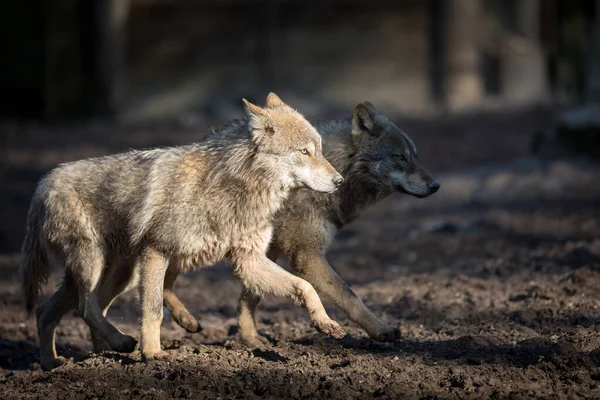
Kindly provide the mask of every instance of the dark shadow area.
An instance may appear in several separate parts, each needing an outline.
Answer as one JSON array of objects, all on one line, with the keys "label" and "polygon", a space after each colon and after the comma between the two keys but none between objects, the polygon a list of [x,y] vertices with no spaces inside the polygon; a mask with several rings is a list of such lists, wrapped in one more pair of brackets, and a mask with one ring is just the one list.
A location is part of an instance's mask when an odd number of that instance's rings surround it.
[{"label": "dark shadow area", "polygon": [[339,341],[328,339],[307,337],[291,341],[296,345],[305,346],[316,352],[327,355],[336,352],[340,346],[350,352],[343,353],[350,357],[370,354],[387,359],[398,357],[407,357],[415,355],[423,358],[423,362],[429,365],[440,362],[444,362],[448,365],[473,365],[492,364],[509,365],[519,368],[525,368],[547,362],[564,362],[568,360],[575,367],[594,368],[600,366],[600,355],[599,351],[584,352],[578,351],[567,343],[553,342],[544,338],[535,338],[523,340],[512,344],[504,344],[499,340],[486,336],[467,335],[452,340],[420,341],[401,340],[393,344],[381,343],[365,338],[357,338],[349,336]]},{"label": "dark shadow area", "polygon": [[[16,341],[0,338],[0,368],[11,371],[20,370],[40,370],[39,359],[39,347],[31,342],[18,340]],[[77,361],[80,361],[89,358],[88,353],[74,347],[57,344],[57,353],[67,358],[72,358]]]}]

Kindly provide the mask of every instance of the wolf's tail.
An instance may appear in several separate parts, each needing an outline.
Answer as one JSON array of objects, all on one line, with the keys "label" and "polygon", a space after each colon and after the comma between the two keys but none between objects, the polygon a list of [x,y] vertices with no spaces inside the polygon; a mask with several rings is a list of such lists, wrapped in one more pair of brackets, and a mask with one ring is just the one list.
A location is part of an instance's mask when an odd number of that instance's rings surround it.
[{"label": "wolf's tail", "polygon": [[40,240],[40,232],[39,230],[41,221],[38,221],[30,210],[28,220],[27,233],[25,237],[21,252],[21,263],[19,271],[24,294],[27,312],[30,316],[37,305],[42,287],[47,282],[50,272],[50,266],[48,260],[47,254]]}]

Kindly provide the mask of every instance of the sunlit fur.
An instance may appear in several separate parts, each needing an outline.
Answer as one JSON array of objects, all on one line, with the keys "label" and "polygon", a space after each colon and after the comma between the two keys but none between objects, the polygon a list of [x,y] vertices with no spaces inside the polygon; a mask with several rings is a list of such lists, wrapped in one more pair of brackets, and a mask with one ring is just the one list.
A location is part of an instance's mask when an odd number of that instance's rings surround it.
[{"label": "sunlit fur", "polygon": [[[33,311],[39,292],[48,275],[50,260],[65,266],[65,279],[59,291],[37,310],[43,368],[52,368],[57,361],[54,345],[54,330],[63,315],[75,307],[96,335],[118,351],[132,351],[137,342],[131,337],[122,334],[103,317],[112,299],[132,284],[135,264],[140,277],[140,299],[142,311],[142,353],[148,358],[160,353],[159,330],[161,320],[164,282],[191,268],[211,265],[226,257],[233,265],[235,274],[250,291],[259,294],[271,294],[290,297],[307,308],[317,329],[336,337],[343,336],[343,330],[328,317],[311,285],[286,272],[267,259],[265,253],[271,238],[273,216],[292,189],[306,187],[325,192],[333,192],[342,178],[321,154],[321,140],[315,129],[298,113],[271,93],[264,108],[245,102],[248,119],[232,122],[204,142],[178,147],[132,152],[62,164],[42,179],[33,197],[28,218],[21,271],[28,310]],[[312,155],[301,154],[304,148],[312,149]]]},{"label": "sunlit fur", "polygon": [[[372,338],[383,341],[394,341],[400,337],[399,329],[384,323],[366,308],[362,302],[329,265],[325,257],[328,246],[339,229],[356,218],[365,207],[395,192],[408,193],[421,197],[433,193],[440,185],[418,162],[415,146],[409,137],[383,115],[377,112],[369,102],[357,105],[352,118],[337,120],[318,124],[317,128],[323,139],[323,152],[336,168],[344,174],[346,180],[337,192],[332,194],[321,194],[305,190],[300,190],[293,192],[275,217],[273,238],[269,251],[269,257],[274,260],[282,253],[288,257],[293,270],[312,284],[321,295],[329,299],[351,319],[365,329]],[[258,334],[255,323],[255,310],[261,298],[255,294],[245,290],[240,298],[240,335],[242,340],[250,346],[262,346],[266,340]],[[169,286],[165,291],[164,303],[173,316],[176,322],[190,332],[195,332],[200,325],[179,300]],[[403,154],[407,161],[398,160],[398,154]]]}]

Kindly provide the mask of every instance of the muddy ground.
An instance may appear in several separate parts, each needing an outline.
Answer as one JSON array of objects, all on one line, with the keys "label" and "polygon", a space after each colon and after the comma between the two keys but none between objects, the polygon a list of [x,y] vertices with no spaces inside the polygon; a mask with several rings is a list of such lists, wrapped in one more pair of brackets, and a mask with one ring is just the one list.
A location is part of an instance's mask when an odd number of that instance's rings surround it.
[{"label": "muddy ground", "polygon": [[[67,316],[57,329],[58,352],[73,358],[69,364],[46,374],[39,366],[35,323],[25,317],[16,275],[18,254],[28,203],[37,179],[57,162],[137,147],[182,143],[193,140],[205,129],[206,121],[194,125],[168,124],[149,127],[112,128],[105,125],[58,127],[4,124],[0,177],[0,398],[383,398],[600,398],[600,337],[598,333],[600,278],[600,168],[576,160],[541,163],[527,158],[532,133],[548,124],[554,114],[547,109],[418,120],[397,118],[418,144],[424,164],[441,177],[442,190],[430,199],[414,200],[397,194],[368,210],[362,218],[340,232],[329,253],[329,261],[379,317],[402,328],[403,339],[393,344],[373,342],[341,313],[331,308],[330,313],[350,334],[341,341],[330,339],[312,329],[304,310],[287,301],[270,298],[262,304],[258,316],[261,331],[272,339],[271,349],[254,350],[241,347],[236,336],[236,303],[241,288],[225,265],[184,275],[177,284],[176,291],[205,328],[200,334],[188,334],[167,316],[162,327],[162,343],[169,355],[166,360],[142,364],[138,353],[91,355],[90,335],[82,320]],[[116,301],[108,316],[122,330],[137,335],[137,309],[131,292]],[[45,290],[50,294],[59,274]]]}]

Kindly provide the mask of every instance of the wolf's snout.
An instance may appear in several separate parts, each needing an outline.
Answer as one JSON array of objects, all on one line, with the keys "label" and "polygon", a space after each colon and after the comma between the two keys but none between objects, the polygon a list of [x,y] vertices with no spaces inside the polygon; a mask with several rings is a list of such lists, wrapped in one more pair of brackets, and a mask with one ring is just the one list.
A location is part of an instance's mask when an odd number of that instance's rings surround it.
[{"label": "wolf's snout", "polygon": [[434,181],[428,183],[428,187],[431,192],[432,193],[433,193],[437,192],[440,188],[440,183],[436,181]]},{"label": "wolf's snout", "polygon": [[344,181],[344,178],[340,175],[337,176],[333,178],[333,182],[337,189],[339,187],[343,184]]}]

